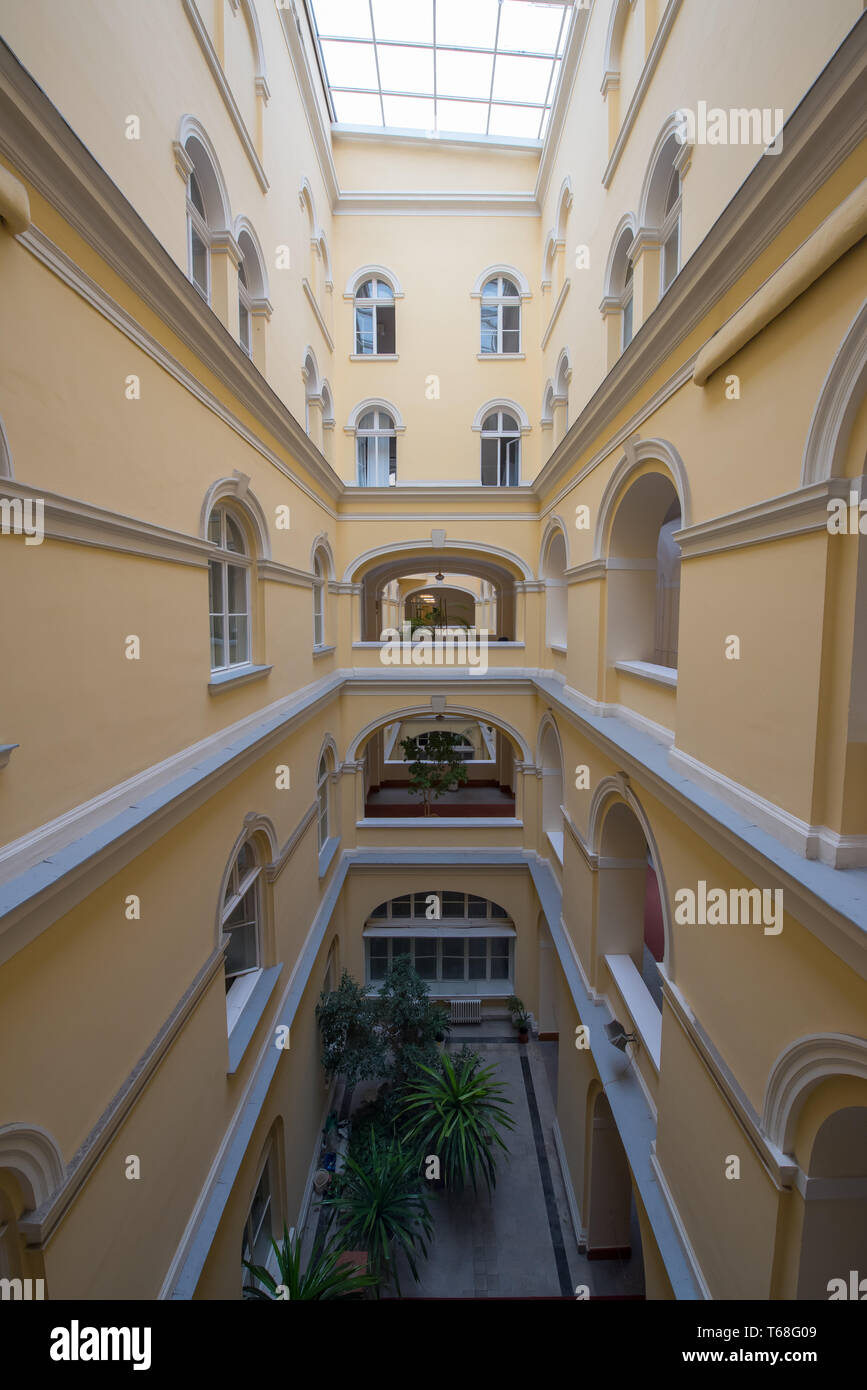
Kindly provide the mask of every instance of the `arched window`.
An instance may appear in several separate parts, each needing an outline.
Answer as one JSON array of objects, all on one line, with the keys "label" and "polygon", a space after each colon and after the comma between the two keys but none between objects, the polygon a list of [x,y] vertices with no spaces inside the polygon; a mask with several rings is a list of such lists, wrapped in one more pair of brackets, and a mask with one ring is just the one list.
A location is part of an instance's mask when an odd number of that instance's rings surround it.
[{"label": "arched window", "polygon": [[672,168],[664,206],[664,218],[661,230],[662,246],[660,272],[660,293],[665,293],[680,269],[680,225],[681,203],[681,182],[678,168]]},{"label": "arched window", "polygon": [[621,325],[621,350],[625,350],[631,341],[633,334],[633,266],[631,260],[626,265],[623,288],[621,292],[621,308],[622,312]]},{"label": "arched window", "polygon": [[669,668],[677,668],[681,551],[673,536],[682,526],[679,501],[674,501],[668,511],[658,534],[656,564],[656,619],[654,663]]},{"label": "arched window", "polygon": [[317,805],[318,849],[321,854],[331,836],[330,768],[329,763],[329,755],[324,751],[320,758],[317,773]]},{"label": "arched window", "polygon": [[356,429],[357,482],[359,486],[373,487],[395,485],[397,468],[395,421],[389,412],[379,407],[368,411],[360,417]]},{"label": "arched window", "polygon": [[248,1213],[244,1225],[241,1244],[242,1276],[242,1286],[262,1287],[245,1266],[244,1262],[266,1268],[279,1283],[279,1267],[276,1263],[272,1242],[276,1238],[280,1229],[275,1219],[274,1200],[280,1189],[277,1179],[277,1156],[274,1142],[270,1141],[266,1147],[264,1159]]},{"label": "arched window", "polygon": [[394,355],[396,348],[394,289],[386,280],[378,276],[371,276],[358,286],[355,295],[355,354],[360,355]]},{"label": "arched window", "polygon": [[317,552],[314,562],[313,607],[313,631],[314,647],[321,647],[325,645],[325,612],[326,578],[325,568],[322,556]]},{"label": "arched window", "polygon": [[382,981],[395,961],[406,955],[422,979],[432,983],[432,994],[498,996],[509,995],[513,989],[513,959],[516,930],[503,907],[480,896],[440,888],[417,892],[379,904],[370,914],[364,929],[367,984],[372,985]]},{"label": "arched window", "polygon": [[242,995],[246,999],[262,965],[260,881],[261,868],[252,841],[247,841],[240,848],[232,865],[226,885],[222,913],[222,930],[229,937],[225,958],[225,982],[228,1006],[231,994],[233,1007]]},{"label": "arched window", "polygon": [[318,368],[312,351],[308,350],[306,354],[302,373],[305,385],[305,431],[317,442],[315,436],[317,432],[314,428],[314,407],[319,405],[321,401],[321,388]]},{"label": "arched window", "polygon": [[512,279],[504,275],[497,275],[487,281],[481,290],[481,354],[515,355],[521,352],[521,301],[519,289]]},{"label": "arched window", "polygon": [[210,229],[207,222],[204,198],[196,170],[192,169],[189,175],[187,187],[187,229],[188,275],[207,303],[210,303]]},{"label": "arched window", "polygon": [[267,299],[267,288],[261,254],[250,229],[243,227],[237,232],[237,239],[242,258],[238,266],[239,342],[246,354],[256,360],[261,369],[263,364],[257,351],[254,339],[254,317],[270,314],[270,306]]},{"label": "arched window", "polygon": [[248,544],[242,523],[231,508],[222,504],[212,508],[208,523],[208,539],[219,548],[219,556],[209,561],[211,668],[214,673],[251,662],[251,638],[250,557]]},{"label": "arched window", "polygon": [[521,437],[519,424],[515,416],[503,409],[499,409],[486,416],[482,424],[481,437],[481,484],[488,486],[517,486],[520,481],[520,453]]}]

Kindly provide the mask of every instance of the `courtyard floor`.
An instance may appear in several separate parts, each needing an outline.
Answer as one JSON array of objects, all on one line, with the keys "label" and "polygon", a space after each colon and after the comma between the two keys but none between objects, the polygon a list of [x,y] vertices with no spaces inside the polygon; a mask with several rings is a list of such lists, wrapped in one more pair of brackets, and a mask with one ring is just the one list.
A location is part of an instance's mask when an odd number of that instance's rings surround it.
[{"label": "courtyard floor", "polygon": [[629,1260],[589,1261],[579,1253],[553,1138],[558,1043],[533,1040],[522,1046],[507,1024],[486,1024],[453,1027],[448,1050],[455,1051],[466,1041],[482,1055],[484,1065],[495,1064],[511,1105],[515,1128],[505,1135],[509,1151],[498,1158],[497,1183],[491,1197],[485,1187],[456,1196],[433,1192],[434,1233],[427,1258],[418,1263],[420,1282],[416,1284],[406,1264],[400,1264],[401,1295],[404,1299],[445,1298],[574,1298],[577,1284],[587,1284],[591,1297],[641,1297],[644,1289],[639,1229],[633,1209],[632,1255]]}]

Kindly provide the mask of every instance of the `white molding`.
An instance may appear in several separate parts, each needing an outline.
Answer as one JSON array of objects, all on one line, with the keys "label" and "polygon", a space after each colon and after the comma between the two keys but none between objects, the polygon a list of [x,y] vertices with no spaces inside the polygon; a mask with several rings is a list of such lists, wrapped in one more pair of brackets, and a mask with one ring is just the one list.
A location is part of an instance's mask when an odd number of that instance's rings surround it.
[{"label": "white molding", "polygon": [[571,1223],[576,1244],[580,1246],[586,1245],[587,1229],[582,1224],[577,1199],[574,1188],[557,1116],[555,1113],[552,1128],[552,1137],[559,1164],[561,1178],[569,1210]]},{"label": "white molding", "polygon": [[683,527],[689,528],[691,515],[691,501],[688,474],[678,450],[667,440],[657,437],[646,439],[634,435],[624,440],[622,457],[610,474],[598,506],[593,551],[593,559],[607,558],[609,567],[616,567],[607,555],[610,544],[611,525],[628,491],[630,478],[647,462],[658,461],[666,467],[679,498]]},{"label": "white molding", "polygon": [[681,0],[669,0],[661,17],[648,54],[626,113],[622,120],[620,129],[602,178],[602,186],[607,189],[610,185],[646,94],[649,88],[668,36],[681,5]]},{"label": "white molding", "polygon": [[358,422],[361,416],[371,410],[379,410],[386,411],[393,419],[396,434],[405,432],[406,427],[402,415],[395,405],[384,398],[368,397],[356,404],[350,412],[344,432],[348,434],[355,434],[358,428]]},{"label": "white molding", "polygon": [[346,190],[340,192],[333,206],[333,216],[374,216],[379,217],[425,215],[508,217],[524,216],[538,219],[540,211],[533,193],[520,191],[483,193],[473,192],[415,192],[379,190],[367,191]]},{"label": "white molding", "polygon": [[[432,536],[382,545],[365,551],[351,559],[348,563],[342,577],[343,584],[359,582],[356,577],[361,569],[367,567],[372,560],[387,556],[399,560],[402,555],[418,551],[443,551],[454,550],[476,552],[484,558],[491,557],[494,561],[499,560],[519,571],[525,581],[534,582],[535,577],[531,568],[526,561],[514,553],[484,542],[462,538],[449,540],[444,534],[442,540],[437,540]],[[358,519],[368,520],[366,516]]]},{"label": "white molding", "polygon": [[854,418],[864,397],[867,374],[867,299],[865,299],[837,351],[825,378],[810,424],[802,464],[801,482],[804,487],[843,474],[845,470],[845,452]]},{"label": "white molding", "polygon": [[319,75],[311,72],[306,46],[301,31],[301,22],[295,8],[294,0],[282,0],[276,7],[283,32],[315,153],[330,204],[334,208],[339,195],[339,186],[332,150],[332,139],[330,127],[323,120],[322,109],[316,93],[322,89]]},{"label": "white molding", "polygon": [[704,1301],[712,1300],[712,1296],[684,1223],[676,1204],[658,1159],[656,1151],[656,1139],[651,1142],[650,1162],[662,1195],[667,1207],[681,1245],[696,1284]]},{"label": "white molding", "polygon": [[614,953],[603,955],[613,983],[629,1014],[642,1046],[658,1077],[661,1063],[662,1017],[635,963],[628,954]]},{"label": "white molding", "polygon": [[677,669],[643,661],[619,660],[614,663],[616,670],[666,687],[677,688]]},{"label": "white molding", "polygon": [[531,298],[532,294],[529,282],[525,274],[512,265],[504,263],[494,263],[481,272],[477,277],[470,292],[472,298],[481,299],[483,286],[492,278],[496,276],[505,276],[514,281],[518,287],[521,301]]},{"label": "white molding", "polygon": [[[182,0],[184,10],[210,70],[240,141],[263,193],[267,192],[270,185],[250,135],[197,6],[194,0]],[[257,77],[263,78],[263,74],[257,72]]]},{"label": "white molding", "polygon": [[826,532],[829,518],[828,503],[831,498],[846,498],[858,480],[850,478],[829,478],[802,486],[798,489],[693,525],[685,524],[675,535],[683,560],[821,531]]},{"label": "white molding", "polygon": [[[17,239],[38,260],[172,377],[178,383],[318,505],[335,517],[336,512],[331,504],[320,496],[300,474],[280,458],[210,390],[41,231],[35,225]],[[283,423],[272,427],[277,437],[287,437],[294,456],[335,501],[342,489],[341,481],[284,406],[278,411]],[[261,382],[258,371],[207,307],[198,292],[183,278],[184,285],[189,287],[200,312],[215,322],[244,366],[245,374],[253,375]],[[236,384],[230,389],[256,418],[263,419],[252,393]],[[228,385],[225,375],[214,365],[215,373]],[[174,323],[175,330],[183,338],[181,328]],[[181,273],[172,263],[173,270],[180,277]]]},{"label": "white molding", "polygon": [[734,810],[774,837],[779,842],[809,860],[818,860],[837,869],[867,868],[867,836],[841,835],[828,827],[811,824],[786,811],[782,807],[678,748],[670,747],[668,756],[673,769],[681,771],[700,787],[712,793]]},{"label": "white molding", "polygon": [[349,276],[343,296],[344,300],[354,301],[358,285],[368,278],[375,277],[386,280],[392,289],[394,300],[404,297],[404,293],[397,275],[387,267],[379,264],[369,264],[361,267]]},{"label": "white molding", "polygon": [[333,352],[335,346],[333,338],[329,330],[308,278],[304,276],[301,282],[303,291],[312,310],[317,323],[330,351]]},{"label": "white molding", "polygon": [[43,1127],[18,1124],[0,1125],[0,1169],[11,1169],[22,1183],[25,1198],[29,1211],[41,1207],[62,1184],[66,1171],[61,1151],[55,1139]]},{"label": "white molding", "polygon": [[826,1079],[840,1075],[855,1077],[867,1080],[867,1039],[846,1034],[828,1033],[806,1035],[788,1046],[776,1060],[768,1076],[763,1105],[762,1124],[772,1142],[787,1154],[792,1152],[797,1124],[804,1101],[812,1089]]},{"label": "white molding", "polygon": [[529,433],[532,429],[528,415],[524,408],[512,400],[499,396],[488,401],[476,412],[471,428],[476,432],[481,432],[484,420],[490,412],[504,410],[517,418],[521,434]]},{"label": "white molding", "polygon": [[548,323],[541,340],[541,348],[544,352],[550,339],[563,306],[571,288],[571,277],[566,277],[550,316]]}]

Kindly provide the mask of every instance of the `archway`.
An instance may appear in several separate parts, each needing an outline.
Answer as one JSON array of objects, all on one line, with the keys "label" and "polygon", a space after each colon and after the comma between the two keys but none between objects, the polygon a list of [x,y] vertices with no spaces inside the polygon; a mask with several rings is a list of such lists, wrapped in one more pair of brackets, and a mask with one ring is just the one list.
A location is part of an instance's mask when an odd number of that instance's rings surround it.
[{"label": "archway", "polygon": [[632,1253],[632,1186],[628,1160],[607,1097],[600,1088],[589,1100],[588,1131],[589,1160],[587,1222],[587,1258],[591,1260],[629,1259]]},{"label": "archway", "polygon": [[862,1084],[863,1103],[834,1110],[819,1127],[812,1144],[806,1179],[802,1193],[804,1198],[797,1294],[799,1300],[827,1300],[831,1297],[863,1300],[867,1297],[867,1086]]}]

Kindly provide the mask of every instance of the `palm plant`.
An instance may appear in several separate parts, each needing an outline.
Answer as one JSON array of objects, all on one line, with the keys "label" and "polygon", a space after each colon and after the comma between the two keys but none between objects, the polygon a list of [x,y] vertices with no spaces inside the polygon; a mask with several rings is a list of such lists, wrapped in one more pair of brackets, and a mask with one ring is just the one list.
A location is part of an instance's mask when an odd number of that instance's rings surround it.
[{"label": "palm plant", "polygon": [[342,1248],[333,1244],[316,1244],[305,1269],[301,1272],[301,1238],[291,1239],[285,1223],[282,1246],[271,1240],[279,1270],[279,1283],[267,1268],[243,1260],[244,1266],[264,1288],[259,1288],[252,1284],[244,1286],[244,1298],[251,1300],[322,1300],[361,1295],[367,1288],[379,1283],[375,1275],[359,1273],[352,1265],[339,1263]]},{"label": "palm plant", "polygon": [[324,1205],[330,1207],[339,1224],[341,1239],[346,1246],[367,1250],[369,1268],[378,1280],[393,1280],[396,1291],[400,1294],[397,1254],[404,1254],[414,1279],[419,1282],[416,1254],[427,1255],[426,1241],[432,1235],[432,1222],[426,1194],[421,1190],[417,1159],[412,1151],[406,1152],[399,1143],[377,1148],[376,1133],[371,1131],[370,1152],[364,1167],[349,1152],[338,1192],[324,1198]]},{"label": "palm plant", "polygon": [[457,1067],[444,1053],[439,1070],[424,1065],[418,1069],[426,1075],[409,1084],[403,1092],[403,1103],[399,1116],[409,1125],[405,1136],[421,1155],[437,1154],[447,1186],[453,1190],[461,1190],[469,1180],[477,1191],[477,1173],[482,1173],[490,1193],[496,1182],[496,1147],[509,1152],[499,1129],[513,1129],[514,1121],[503,1107],[512,1102],[501,1094],[505,1084],[491,1080],[495,1067],[480,1068],[477,1056],[459,1057]]}]

